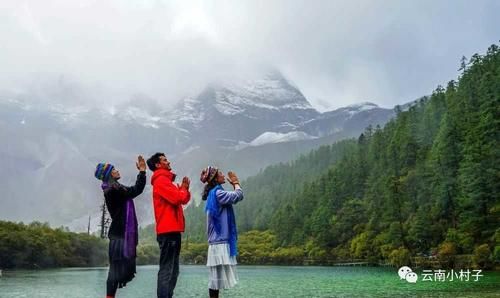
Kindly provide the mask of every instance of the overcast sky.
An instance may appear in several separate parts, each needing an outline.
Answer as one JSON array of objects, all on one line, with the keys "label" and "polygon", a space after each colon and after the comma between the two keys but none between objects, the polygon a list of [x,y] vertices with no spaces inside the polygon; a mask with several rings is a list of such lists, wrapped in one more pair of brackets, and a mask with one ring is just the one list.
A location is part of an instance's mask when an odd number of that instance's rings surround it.
[{"label": "overcast sky", "polygon": [[146,94],[166,104],[197,92],[210,81],[252,71],[263,66],[274,66],[299,87],[313,105],[322,111],[361,101],[371,101],[387,107],[406,102],[431,92],[436,86],[456,77],[460,58],[477,52],[484,53],[488,46],[500,40],[500,1],[411,1],[407,0],[389,1],[255,1],[218,1],[74,0],[0,0],[0,89],[19,88],[34,77],[56,77],[62,74],[80,84],[100,91],[109,101],[118,102],[135,93]]}]

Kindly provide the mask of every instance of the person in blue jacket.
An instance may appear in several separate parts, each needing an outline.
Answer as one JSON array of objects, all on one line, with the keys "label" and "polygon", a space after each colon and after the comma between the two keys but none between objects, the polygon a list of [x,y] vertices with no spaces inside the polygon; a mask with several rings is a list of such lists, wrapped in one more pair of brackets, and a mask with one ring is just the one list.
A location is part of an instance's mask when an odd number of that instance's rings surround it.
[{"label": "person in blue jacket", "polygon": [[237,233],[235,216],[233,208],[233,204],[235,204],[243,199],[243,193],[237,175],[232,172],[228,172],[228,182],[233,186],[234,191],[225,191],[222,186],[226,181],[224,174],[220,170],[215,167],[210,166],[203,170],[200,176],[200,180],[206,184],[203,192],[202,199],[206,201],[205,211],[207,215],[207,232],[208,244],[207,265],[209,269],[209,280],[208,284],[210,297],[219,297],[219,289],[225,289],[234,287],[238,280],[236,271],[237,241]]}]

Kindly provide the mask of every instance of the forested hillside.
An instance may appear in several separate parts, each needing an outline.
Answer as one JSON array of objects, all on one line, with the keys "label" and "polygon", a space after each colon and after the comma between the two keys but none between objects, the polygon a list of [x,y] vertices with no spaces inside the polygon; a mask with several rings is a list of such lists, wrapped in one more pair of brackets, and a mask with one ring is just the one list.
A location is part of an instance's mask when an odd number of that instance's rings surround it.
[{"label": "forested hillside", "polygon": [[500,52],[498,46],[492,45],[485,56],[475,54],[468,63],[462,60],[460,80],[449,82],[445,88],[439,86],[428,99],[422,100],[407,111],[399,113],[396,119],[390,122],[382,129],[368,129],[359,138],[356,146],[325,174],[304,186],[303,190],[288,198],[273,213],[268,227],[275,232],[280,245],[299,245],[311,240],[322,249],[321,254],[359,258],[375,258],[388,259],[392,255],[444,253],[457,254],[469,254],[478,249],[492,253],[497,261],[500,256],[500,97]]}]

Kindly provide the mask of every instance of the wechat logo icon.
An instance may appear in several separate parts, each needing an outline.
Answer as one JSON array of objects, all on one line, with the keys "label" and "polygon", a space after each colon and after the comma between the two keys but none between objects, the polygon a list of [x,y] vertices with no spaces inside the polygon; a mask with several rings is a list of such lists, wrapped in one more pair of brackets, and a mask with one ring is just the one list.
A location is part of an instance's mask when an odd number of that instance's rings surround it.
[{"label": "wechat logo icon", "polygon": [[413,272],[411,268],[407,266],[404,266],[400,268],[399,267],[398,274],[400,278],[401,279],[405,279],[407,282],[412,283],[416,283],[418,279],[418,275],[414,272]]}]

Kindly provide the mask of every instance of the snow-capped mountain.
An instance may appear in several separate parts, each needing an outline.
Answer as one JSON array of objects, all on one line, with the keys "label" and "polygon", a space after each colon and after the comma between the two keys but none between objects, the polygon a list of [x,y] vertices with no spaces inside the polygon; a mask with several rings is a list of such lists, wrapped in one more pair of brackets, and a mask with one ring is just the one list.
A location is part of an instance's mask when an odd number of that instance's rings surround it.
[{"label": "snow-capped mountain", "polygon": [[274,110],[312,110],[314,109],[298,89],[290,84],[279,72],[274,71],[265,75],[262,79],[248,80],[243,82],[222,84],[215,90],[215,107],[221,114],[228,115],[242,114],[244,113],[251,114],[250,108],[256,108]]},{"label": "snow-capped mountain", "polygon": [[[147,157],[156,152],[166,152],[179,176],[188,175],[195,182],[201,168],[209,164],[217,165],[226,170],[236,170],[242,179],[273,163],[285,162],[322,144],[328,144],[342,138],[358,136],[366,126],[386,123],[394,114],[393,110],[379,107],[372,103],[363,103],[321,113],[314,109],[297,87],[278,72],[274,71],[257,78],[212,83],[196,96],[182,99],[170,109],[164,108],[158,101],[143,94],[133,95],[130,100],[114,106],[105,101],[96,108],[85,104],[85,98],[94,98],[99,93],[63,79],[44,85],[38,82],[35,88],[12,92],[0,91],[0,137],[6,142],[0,149],[0,160],[3,166],[0,172],[0,186],[4,194],[1,198],[0,219],[17,220],[43,220],[56,225],[88,221],[88,214],[96,214],[102,201],[99,183],[93,176],[96,162],[110,161],[121,170],[124,184],[133,184],[136,175],[135,158],[139,153]],[[149,185],[136,204],[141,223],[152,222]],[[201,186],[193,182],[194,191]],[[69,96],[77,99],[67,101]]]},{"label": "snow-capped mountain", "polygon": [[250,142],[264,132],[269,131],[280,133],[286,133],[294,130],[304,121],[316,117],[320,114],[310,104],[300,91],[286,80],[279,72],[271,72],[262,78],[235,82],[212,84],[196,97],[182,100],[173,111],[166,112],[165,116],[171,125],[190,132],[192,138],[203,143],[217,143],[225,146],[236,145],[240,142]]}]

